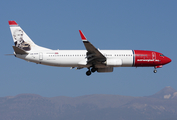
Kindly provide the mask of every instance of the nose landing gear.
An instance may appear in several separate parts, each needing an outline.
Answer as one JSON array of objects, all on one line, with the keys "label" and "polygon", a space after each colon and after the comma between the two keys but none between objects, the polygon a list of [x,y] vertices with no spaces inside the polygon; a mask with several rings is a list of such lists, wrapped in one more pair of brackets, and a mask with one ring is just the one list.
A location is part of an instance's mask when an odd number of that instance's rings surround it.
[{"label": "nose landing gear", "polygon": [[157,71],[155,68],[153,72],[156,73]]},{"label": "nose landing gear", "polygon": [[156,67],[155,66],[153,72],[156,73],[157,73]]}]

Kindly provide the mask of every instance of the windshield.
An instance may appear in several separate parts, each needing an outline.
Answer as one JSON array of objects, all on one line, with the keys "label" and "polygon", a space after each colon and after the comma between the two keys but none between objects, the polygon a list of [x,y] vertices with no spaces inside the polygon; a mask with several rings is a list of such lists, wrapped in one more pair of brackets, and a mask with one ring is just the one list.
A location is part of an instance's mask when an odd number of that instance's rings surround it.
[{"label": "windshield", "polygon": [[160,56],[165,56],[162,54],[160,54]]}]

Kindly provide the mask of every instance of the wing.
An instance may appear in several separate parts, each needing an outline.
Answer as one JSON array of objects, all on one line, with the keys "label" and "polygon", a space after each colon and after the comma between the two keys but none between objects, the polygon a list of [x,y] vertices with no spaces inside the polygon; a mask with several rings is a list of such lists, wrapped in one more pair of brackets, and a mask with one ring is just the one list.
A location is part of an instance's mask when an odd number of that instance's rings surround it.
[{"label": "wing", "polygon": [[87,61],[88,59],[87,63],[93,64],[102,63],[106,61],[106,57],[97,49],[88,41],[84,35],[81,30],[79,30],[81,37],[82,40],[84,44],[87,51]]}]

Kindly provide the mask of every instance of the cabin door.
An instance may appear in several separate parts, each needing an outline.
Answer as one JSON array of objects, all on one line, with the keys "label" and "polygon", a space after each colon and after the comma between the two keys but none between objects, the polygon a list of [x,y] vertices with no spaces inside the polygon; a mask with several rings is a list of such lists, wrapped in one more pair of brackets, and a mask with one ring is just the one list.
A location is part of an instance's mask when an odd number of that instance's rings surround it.
[{"label": "cabin door", "polygon": [[156,59],[156,53],[154,52],[152,52],[152,59],[156,60],[154,59]]},{"label": "cabin door", "polygon": [[39,60],[43,60],[43,53],[39,53]]}]

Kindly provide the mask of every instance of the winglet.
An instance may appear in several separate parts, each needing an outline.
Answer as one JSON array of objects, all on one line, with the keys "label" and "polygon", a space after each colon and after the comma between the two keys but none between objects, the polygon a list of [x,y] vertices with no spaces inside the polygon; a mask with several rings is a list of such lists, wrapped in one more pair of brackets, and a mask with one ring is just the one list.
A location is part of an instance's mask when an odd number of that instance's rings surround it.
[{"label": "winglet", "polygon": [[82,40],[87,51],[87,57],[86,55],[87,60],[87,63],[89,63],[93,64],[97,61],[104,62],[106,61],[106,57],[97,49],[88,41],[84,35],[81,30],[79,30],[81,37]]},{"label": "winglet", "polygon": [[8,21],[9,23],[9,25],[19,25],[14,21]]},{"label": "winglet", "polygon": [[82,41],[87,41],[86,37],[84,35],[81,30],[79,30]]}]

